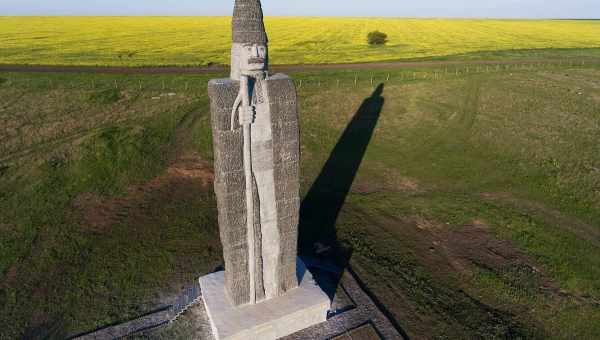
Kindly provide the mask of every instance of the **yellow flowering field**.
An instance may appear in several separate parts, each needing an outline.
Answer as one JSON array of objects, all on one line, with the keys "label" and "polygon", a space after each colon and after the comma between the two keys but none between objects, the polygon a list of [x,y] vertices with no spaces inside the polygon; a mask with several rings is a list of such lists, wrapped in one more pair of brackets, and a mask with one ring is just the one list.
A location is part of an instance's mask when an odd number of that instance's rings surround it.
[{"label": "yellow flowering field", "polygon": [[[416,19],[370,18],[290,17],[268,17],[266,21],[270,38],[272,62],[279,64],[340,63],[383,61],[451,56],[494,51],[506,51],[526,49],[567,49],[600,48],[600,21],[552,20]],[[153,65],[189,65],[228,64],[230,37],[230,18],[226,17],[0,17],[0,64],[98,65],[121,65],[130,66]],[[379,30],[389,34],[389,43],[383,47],[371,47],[366,42],[367,32]]]}]

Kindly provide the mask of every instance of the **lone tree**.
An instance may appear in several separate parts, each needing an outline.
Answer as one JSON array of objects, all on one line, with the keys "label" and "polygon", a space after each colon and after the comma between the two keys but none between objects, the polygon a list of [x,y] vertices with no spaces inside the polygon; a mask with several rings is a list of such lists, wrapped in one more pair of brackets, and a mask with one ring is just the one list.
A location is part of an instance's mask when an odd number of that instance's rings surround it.
[{"label": "lone tree", "polygon": [[367,39],[369,44],[372,45],[385,45],[388,41],[388,36],[386,33],[380,32],[379,30],[368,33]]}]

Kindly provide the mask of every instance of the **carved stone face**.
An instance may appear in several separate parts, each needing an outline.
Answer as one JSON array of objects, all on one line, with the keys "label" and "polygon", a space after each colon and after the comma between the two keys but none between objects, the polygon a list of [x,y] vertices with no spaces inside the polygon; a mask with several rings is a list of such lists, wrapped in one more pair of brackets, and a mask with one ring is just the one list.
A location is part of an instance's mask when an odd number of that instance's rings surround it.
[{"label": "carved stone face", "polygon": [[268,50],[267,46],[263,45],[255,44],[243,44],[241,48],[240,55],[240,67],[242,71],[263,71],[267,69],[268,57]]}]

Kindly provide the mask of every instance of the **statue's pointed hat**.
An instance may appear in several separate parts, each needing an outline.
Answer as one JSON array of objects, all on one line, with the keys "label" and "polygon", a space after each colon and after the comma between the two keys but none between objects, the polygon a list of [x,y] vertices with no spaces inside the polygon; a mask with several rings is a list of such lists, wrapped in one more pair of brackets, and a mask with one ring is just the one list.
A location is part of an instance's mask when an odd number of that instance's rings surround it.
[{"label": "statue's pointed hat", "polygon": [[250,44],[260,44],[267,45],[268,40],[264,25],[262,8],[260,0],[236,0],[235,4],[232,24],[233,28],[233,43]]}]

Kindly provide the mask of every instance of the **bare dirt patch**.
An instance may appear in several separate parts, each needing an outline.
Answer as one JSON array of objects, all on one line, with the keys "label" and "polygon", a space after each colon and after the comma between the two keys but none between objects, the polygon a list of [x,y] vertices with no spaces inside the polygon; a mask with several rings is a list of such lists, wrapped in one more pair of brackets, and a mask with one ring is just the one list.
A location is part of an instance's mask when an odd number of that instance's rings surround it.
[{"label": "bare dirt patch", "polygon": [[524,253],[510,242],[504,240],[500,240],[494,237],[486,223],[481,220],[474,220],[472,224],[458,227],[448,228],[437,235],[437,241],[440,245],[438,248],[442,250],[456,269],[456,262],[463,263],[457,269],[469,266],[473,264],[488,267],[497,270],[504,268],[509,265],[520,264],[524,264],[533,268],[534,264]]},{"label": "bare dirt patch", "polygon": [[393,176],[386,185],[396,191],[400,191],[402,192],[406,191],[413,192],[419,191],[420,189],[419,183],[414,179],[402,176]]},{"label": "bare dirt patch", "polygon": [[489,227],[482,220],[476,220],[470,225],[462,226],[440,234],[438,249],[447,259],[453,268],[463,275],[471,276],[472,272],[481,270],[491,272],[509,281],[509,285],[516,284],[520,288],[538,292],[544,292],[556,296],[563,294],[560,288],[544,271],[534,260],[509,241],[497,239],[490,231]]},{"label": "bare dirt patch", "polygon": [[7,224],[0,223],[0,232],[8,232],[14,229],[13,228],[11,225]]},{"label": "bare dirt patch", "polygon": [[[356,248],[351,260],[352,266],[389,310],[412,338],[429,339],[437,337],[458,338],[468,333],[474,339],[493,332],[500,337],[509,334],[525,334],[526,330],[514,313],[522,306],[516,306],[514,310],[501,308],[486,298],[474,295],[473,286],[481,270],[497,278],[511,280],[513,271],[517,278],[533,276],[532,285],[536,291],[545,286],[543,273],[532,260],[511,242],[497,239],[484,220],[480,219],[464,225],[452,225],[425,216],[411,215],[371,215],[374,233],[357,234]],[[533,274],[520,276],[521,271]]]},{"label": "bare dirt patch", "polygon": [[17,266],[13,264],[8,270],[6,275],[4,281],[3,285],[7,287],[14,287],[14,286],[17,282],[18,273]]},{"label": "bare dirt patch", "polygon": [[541,266],[514,244],[507,240],[498,239],[484,220],[476,219],[467,225],[455,226],[418,216],[399,220],[386,220],[385,228],[396,233],[401,233],[404,245],[416,255],[423,266],[430,269],[431,275],[442,282],[452,278],[461,277],[471,277],[475,271],[481,269],[500,274],[515,270],[528,272],[538,286],[536,289],[559,293],[560,289],[544,272]]},{"label": "bare dirt patch", "polygon": [[[413,251],[418,257],[422,265],[430,269],[432,276],[441,281],[446,281],[450,278],[463,277],[472,277],[476,271],[482,270],[494,273],[509,280],[516,280],[516,284],[520,285],[524,284],[526,289],[551,296],[558,301],[562,298],[568,297],[583,303],[591,303],[600,307],[600,302],[589,296],[583,296],[567,292],[545,272],[544,268],[511,241],[499,239],[495,236],[486,221],[479,219],[474,219],[469,225],[456,226],[429,220],[419,216],[394,222],[387,221],[386,229],[393,228],[395,232],[401,231],[404,241],[404,245]],[[395,222],[395,226],[390,225]]]},{"label": "bare dirt patch", "polygon": [[516,197],[508,193],[483,193],[482,196],[484,199],[503,203],[525,209],[530,213],[539,215],[548,223],[559,227],[578,236],[583,239],[589,241],[596,246],[600,247],[600,228],[596,227],[578,219],[566,216],[556,210],[550,208],[541,203],[519,198]]},{"label": "bare dirt patch", "polygon": [[214,172],[209,163],[204,161],[197,154],[192,154],[180,158],[167,168],[163,174],[144,184],[130,187],[124,196],[113,198],[108,198],[89,193],[82,194],[73,201],[72,206],[79,215],[83,225],[89,230],[95,232],[100,232],[123,220],[143,222],[152,215],[150,211],[152,202],[164,200],[183,200],[195,194],[199,190],[208,190],[214,179]]}]

